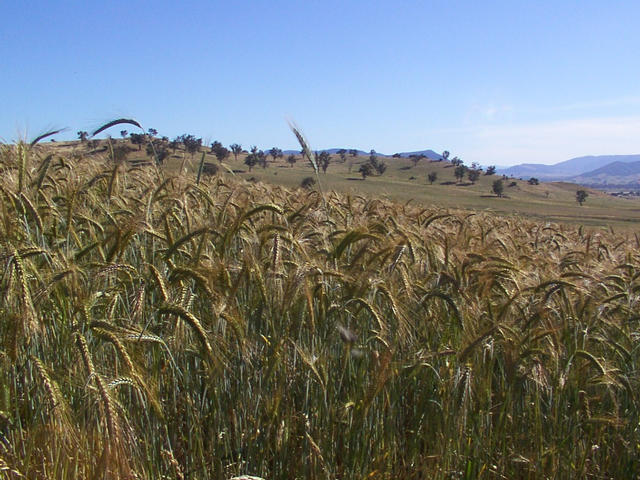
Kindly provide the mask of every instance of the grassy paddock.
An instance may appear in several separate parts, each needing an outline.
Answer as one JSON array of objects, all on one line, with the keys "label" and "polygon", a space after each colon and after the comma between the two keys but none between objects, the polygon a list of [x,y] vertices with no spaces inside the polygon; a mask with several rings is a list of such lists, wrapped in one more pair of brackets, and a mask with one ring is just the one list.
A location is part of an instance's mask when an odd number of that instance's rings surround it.
[{"label": "grassy paddock", "polygon": [[632,232],[597,231],[518,217],[422,206],[353,194],[307,191],[219,176],[178,175],[152,166],[131,168],[102,157],[48,152],[23,143],[2,147],[0,154],[0,262],[0,472],[9,479],[124,478],[220,479],[247,473],[272,479],[573,478],[629,478],[640,470],[638,400],[640,353],[638,294],[640,287],[640,239]]},{"label": "grassy paddock", "polygon": [[[494,175],[490,176],[482,175],[474,185],[465,178],[462,182],[455,182],[454,169],[449,163],[421,160],[415,167],[409,159],[383,158],[388,167],[383,176],[372,176],[363,181],[358,171],[359,166],[367,161],[369,157],[350,157],[343,164],[336,154],[332,159],[326,174],[319,174],[322,184],[333,190],[351,195],[365,194],[400,202],[412,201],[426,205],[435,205],[445,208],[468,209],[503,215],[515,214],[545,221],[569,223],[594,227],[611,227],[628,230],[637,229],[640,224],[640,199],[616,198],[594,189],[587,189],[589,196],[584,205],[580,206],[576,201],[576,191],[584,187],[564,182],[545,182],[530,186],[526,180],[510,179],[504,181],[504,198],[499,198],[492,193],[492,182],[502,176]],[[278,185],[294,188],[300,186],[302,179],[314,173],[308,161],[300,159],[292,166],[281,159],[276,162],[270,162],[265,170],[259,165],[248,171],[242,154],[236,162],[232,156],[223,163],[222,171],[235,170],[235,177],[243,179],[255,179]],[[173,158],[169,163],[170,168],[178,168],[181,164],[182,153],[178,152],[177,158]],[[428,173],[437,173],[437,179],[432,185],[428,180]],[[207,161],[218,163],[213,156],[207,155]],[[190,170],[195,170],[197,165],[187,163]]]}]

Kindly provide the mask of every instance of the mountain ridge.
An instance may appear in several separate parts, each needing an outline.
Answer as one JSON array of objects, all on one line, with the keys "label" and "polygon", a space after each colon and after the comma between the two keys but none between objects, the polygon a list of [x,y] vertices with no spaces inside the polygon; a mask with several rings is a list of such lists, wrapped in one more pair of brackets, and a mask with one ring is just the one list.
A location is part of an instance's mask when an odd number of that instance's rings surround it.
[{"label": "mountain ridge", "polygon": [[[403,158],[408,158],[412,155],[423,155],[432,160],[442,160],[443,156],[431,149],[425,149],[425,150],[401,152],[396,153]],[[316,150],[319,152],[326,151],[333,155],[338,153],[342,148],[337,148],[333,148]],[[301,150],[286,150],[282,153],[286,155],[295,154],[299,154]],[[371,153],[357,148],[358,156],[369,156]],[[374,152],[378,156],[387,158],[392,157],[397,154],[386,154],[378,152]],[[350,148],[344,148],[346,150],[348,155],[349,155]]]},{"label": "mountain ridge", "polygon": [[535,177],[541,180],[550,181],[565,180],[569,180],[575,177],[583,176],[593,171],[605,168],[612,164],[640,162],[640,154],[634,154],[632,155],[611,155],[589,156],[576,157],[568,160],[551,165],[543,164],[521,164],[509,167],[497,169],[498,173],[510,176],[519,177]]}]

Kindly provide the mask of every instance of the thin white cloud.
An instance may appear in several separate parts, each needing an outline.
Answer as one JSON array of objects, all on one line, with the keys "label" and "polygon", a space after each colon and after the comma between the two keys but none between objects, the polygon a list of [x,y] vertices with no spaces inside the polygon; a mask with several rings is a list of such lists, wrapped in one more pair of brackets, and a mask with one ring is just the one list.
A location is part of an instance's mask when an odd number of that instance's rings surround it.
[{"label": "thin white cloud", "polygon": [[511,165],[521,163],[539,163],[552,164],[582,155],[621,154],[631,154],[640,152],[640,116],[628,117],[588,118],[526,124],[483,125],[456,129],[438,129],[435,133],[449,145],[455,145],[456,152],[469,163],[475,161],[484,164]]},{"label": "thin white cloud", "polygon": [[640,105],[640,96],[627,96],[625,97],[613,98],[601,100],[577,102],[562,105],[558,105],[543,107],[530,110],[537,112],[547,112],[570,111],[605,108]]}]

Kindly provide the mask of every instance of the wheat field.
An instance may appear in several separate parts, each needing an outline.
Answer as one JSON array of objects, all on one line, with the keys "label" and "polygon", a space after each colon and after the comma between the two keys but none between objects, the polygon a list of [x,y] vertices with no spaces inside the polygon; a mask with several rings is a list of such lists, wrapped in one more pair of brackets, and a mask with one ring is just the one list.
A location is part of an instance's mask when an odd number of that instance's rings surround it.
[{"label": "wheat field", "polygon": [[19,142],[0,150],[0,477],[38,479],[225,479],[244,474],[272,479],[632,478],[640,468],[639,392],[640,326],[640,238],[634,234],[425,206],[336,193],[286,188],[216,176],[178,175],[154,166],[132,166],[107,154],[100,160],[77,154],[53,154],[38,145]]}]

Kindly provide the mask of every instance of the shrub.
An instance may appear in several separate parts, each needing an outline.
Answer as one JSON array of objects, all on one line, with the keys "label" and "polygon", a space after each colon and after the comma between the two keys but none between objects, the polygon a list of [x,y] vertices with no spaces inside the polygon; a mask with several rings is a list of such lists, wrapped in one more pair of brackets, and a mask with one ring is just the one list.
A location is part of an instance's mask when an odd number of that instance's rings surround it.
[{"label": "shrub", "polygon": [[310,176],[306,176],[301,182],[301,187],[305,189],[311,189],[316,183],[316,179]]}]

